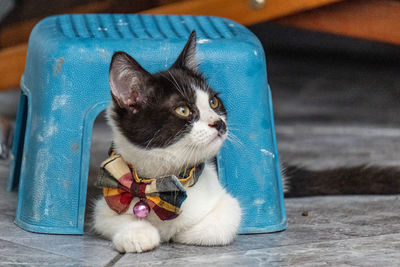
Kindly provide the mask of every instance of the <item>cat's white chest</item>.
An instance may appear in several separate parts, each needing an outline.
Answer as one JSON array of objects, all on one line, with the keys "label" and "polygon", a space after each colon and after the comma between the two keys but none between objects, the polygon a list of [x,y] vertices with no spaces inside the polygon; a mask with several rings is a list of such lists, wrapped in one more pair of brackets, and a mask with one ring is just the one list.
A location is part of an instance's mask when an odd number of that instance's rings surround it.
[{"label": "cat's white chest", "polygon": [[162,221],[153,213],[150,214],[147,219],[160,230],[162,240],[167,241],[176,233],[197,223],[209,213],[210,213],[217,204],[221,197],[226,194],[219,182],[217,173],[213,165],[206,162],[204,169],[197,182],[194,186],[187,188],[187,197],[181,207],[181,212],[177,218],[167,221]]}]

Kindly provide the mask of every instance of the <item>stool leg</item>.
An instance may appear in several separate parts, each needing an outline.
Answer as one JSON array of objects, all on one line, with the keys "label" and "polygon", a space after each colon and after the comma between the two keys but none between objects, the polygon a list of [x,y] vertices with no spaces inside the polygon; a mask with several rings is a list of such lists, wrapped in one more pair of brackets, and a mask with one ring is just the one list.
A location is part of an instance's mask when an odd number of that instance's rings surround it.
[{"label": "stool leg", "polygon": [[83,233],[83,222],[80,218],[83,212],[85,203],[80,201],[80,194],[86,194],[86,188],[81,188],[81,146],[83,133],[82,128],[82,116],[69,116],[66,109],[51,110],[51,105],[41,103],[33,97],[29,109],[29,115],[26,121],[26,129],[24,146],[20,169],[20,176],[17,214],[15,221],[17,225],[28,231],[48,233]]},{"label": "stool leg", "polygon": [[10,165],[10,169],[7,187],[7,191],[12,191],[17,189],[19,182],[21,166],[22,157],[23,151],[27,116],[28,104],[28,100],[26,95],[22,92],[21,92],[19,105],[16,119],[16,123],[13,140],[12,149],[12,159]]},{"label": "stool leg", "polygon": [[[66,234],[83,234],[90,151],[93,123],[98,114],[105,108],[105,103],[88,109],[84,104],[78,107],[71,104],[58,108],[43,104],[38,100],[33,98],[28,114],[26,135],[21,167],[17,213],[15,223],[22,228],[31,232]],[[78,103],[77,99],[72,99],[70,103]]]}]

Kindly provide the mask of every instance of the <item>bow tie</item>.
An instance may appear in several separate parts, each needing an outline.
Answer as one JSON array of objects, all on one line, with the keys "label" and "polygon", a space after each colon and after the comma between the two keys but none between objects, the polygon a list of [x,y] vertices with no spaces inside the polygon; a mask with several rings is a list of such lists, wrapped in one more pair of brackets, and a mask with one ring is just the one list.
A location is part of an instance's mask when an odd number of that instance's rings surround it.
[{"label": "bow tie", "polygon": [[148,205],[161,220],[168,220],[176,218],[179,214],[181,205],[187,196],[185,188],[193,186],[197,181],[202,172],[205,164],[203,163],[182,174],[182,178],[178,178],[174,175],[158,178],[139,178],[136,171],[131,165],[127,164],[119,154],[112,153],[110,157],[101,164],[100,172],[97,179],[96,186],[103,188],[103,194],[107,204],[113,210],[119,214],[124,213],[129,207],[132,200],[136,197],[141,200],[134,206],[134,213],[139,217],[145,217],[147,213],[143,216],[136,214],[135,209],[137,204]]}]

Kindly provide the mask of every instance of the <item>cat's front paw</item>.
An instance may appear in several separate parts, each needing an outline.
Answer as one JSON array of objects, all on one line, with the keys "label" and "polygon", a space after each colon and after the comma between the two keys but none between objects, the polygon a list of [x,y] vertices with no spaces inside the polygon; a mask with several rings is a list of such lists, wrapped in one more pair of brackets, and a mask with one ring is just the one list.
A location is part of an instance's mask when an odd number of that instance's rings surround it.
[{"label": "cat's front paw", "polygon": [[207,246],[214,246],[227,245],[233,242],[239,228],[241,217],[241,210],[238,201],[227,193],[220,200],[214,209],[198,223],[183,231],[178,233],[173,237],[173,241],[180,243]]},{"label": "cat's front paw", "polygon": [[134,252],[139,253],[151,250],[158,246],[160,243],[160,236],[158,230],[154,227],[147,221],[136,221],[126,226],[115,234],[113,238],[113,242],[116,249],[120,252]]}]

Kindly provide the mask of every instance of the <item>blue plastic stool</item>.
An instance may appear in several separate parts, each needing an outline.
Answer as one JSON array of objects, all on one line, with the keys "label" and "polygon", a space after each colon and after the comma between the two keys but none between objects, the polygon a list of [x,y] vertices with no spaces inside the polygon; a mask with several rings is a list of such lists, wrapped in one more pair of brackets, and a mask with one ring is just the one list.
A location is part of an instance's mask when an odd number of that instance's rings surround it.
[{"label": "blue plastic stool", "polygon": [[30,37],[25,72],[21,80],[22,91],[13,146],[14,159],[11,166],[8,189],[19,187],[18,207],[15,222],[24,229],[35,232],[65,234],[82,234],[83,230],[92,128],[97,115],[105,109],[111,100],[108,82],[108,71],[112,53],[120,50],[129,53],[150,72],[155,72],[169,67],[177,57],[192,30],[196,30],[198,37],[198,62],[213,89],[220,92],[229,115],[228,122],[240,142],[226,142],[218,157],[219,176],[222,183],[240,202],[244,212],[240,233],[259,233],[285,230],[286,222],[278,156],[275,137],[270,90],[267,81],[265,56],[259,40],[246,28],[230,20],[213,17],[91,14],[93,15],[63,15],[46,18],[35,27]]}]

